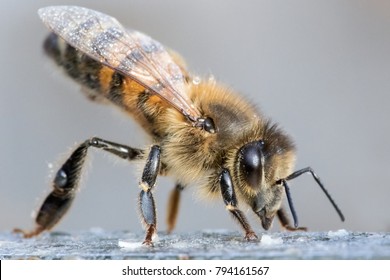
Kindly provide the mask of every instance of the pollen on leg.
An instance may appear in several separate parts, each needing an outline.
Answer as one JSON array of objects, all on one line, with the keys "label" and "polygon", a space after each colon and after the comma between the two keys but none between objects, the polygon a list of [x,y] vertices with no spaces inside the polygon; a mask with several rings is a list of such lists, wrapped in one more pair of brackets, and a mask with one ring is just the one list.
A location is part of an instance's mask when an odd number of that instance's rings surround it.
[{"label": "pollen on leg", "polygon": [[140,182],[139,185],[141,189],[145,192],[149,191],[150,189],[149,183],[148,185],[146,182]]},{"label": "pollen on leg", "polygon": [[230,204],[227,204],[226,207],[227,210],[232,211],[237,209],[238,208]]}]

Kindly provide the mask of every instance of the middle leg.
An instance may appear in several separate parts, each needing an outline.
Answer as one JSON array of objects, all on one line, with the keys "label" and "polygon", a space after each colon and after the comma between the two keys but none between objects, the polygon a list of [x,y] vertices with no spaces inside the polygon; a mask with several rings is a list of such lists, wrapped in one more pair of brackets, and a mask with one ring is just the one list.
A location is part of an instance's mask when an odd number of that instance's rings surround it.
[{"label": "middle leg", "polygon": [[153,246],[152,239],[157,231],[157,226],[156,211],[155,202],[152,194],[152,190],[155,185],[156,180],[160,170],[160,157],[161,151],[159,146],[155,145],[151,147],[143,172],[142,177],[140,184],[141,191],[139,197],[139,205],[141,214],[143,221],[146,226],[146,234],[145,239],[143,243],[149,246]]},{"label": "middle leg", "polygon": [[184,187],[184,186],[178,183],[175,187],[171,192],[168,203],[167,218],[167,232],[170,233],[172,232],[176,225],[177,219],[178,210],[180,205],[181,192],[183,191]]}]

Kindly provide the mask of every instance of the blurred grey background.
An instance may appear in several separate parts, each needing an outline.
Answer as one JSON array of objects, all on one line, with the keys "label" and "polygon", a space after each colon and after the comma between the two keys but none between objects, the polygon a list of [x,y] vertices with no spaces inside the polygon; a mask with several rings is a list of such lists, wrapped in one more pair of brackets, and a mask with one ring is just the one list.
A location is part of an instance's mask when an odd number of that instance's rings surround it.
[{"label": "blurred grey background", "polygon": [[[48,31],[37,16],[37,9],[44,6],[61,4],[85,6],[112,15],[126,26],[142,31],[179,52],[185,57],[191,70],[201,75],[213,74],[216,78],[241,92],[256,103],[294,138],[298,148],[297,168],[311,166],[320,176],[346,216],[346,222],[342,223],[326,198],[310,176],[304,176],[292,182],[291,190],[301,225],[316,231],[342,229],[362,231],[390,231],[390,184],[387,176],[390,170],[390,101],[390,2],[385,0],[254,1],[191,1],[169,0],[164,1],[103,0],[99,1],[9,1],[1,7],[0,78],[0,230],[10,230],[16,226],[28,229],[33,227],[31,213],[38,208],[50,188],[50,165],[58,166],[70,150],[77,144],[93,135],[137,147],[145,144],[142,131],[136,124],[114,108],[91,103],[81,94],[78,86],[64,76],[43,54],[41,45]],[[91,150],[90,166],[81,191],[69,213],[56,229],[66,231],[92,228],[142,230],[137,211],[138,180],[140,173],[133,165]],[[184,193],[177,231],[188,231],[204,229],[240,229],[225,210],[222,199],[209,203],[196,197],[194,187]],[[165,211],[168,195],[174,184],[169,178],[159,178],[156,193],[159,229],[165,230]],[[260,222],[248,212],[252,225],[257,231],[261,230]],[[272,230],[279,230],[276,222]]]}]

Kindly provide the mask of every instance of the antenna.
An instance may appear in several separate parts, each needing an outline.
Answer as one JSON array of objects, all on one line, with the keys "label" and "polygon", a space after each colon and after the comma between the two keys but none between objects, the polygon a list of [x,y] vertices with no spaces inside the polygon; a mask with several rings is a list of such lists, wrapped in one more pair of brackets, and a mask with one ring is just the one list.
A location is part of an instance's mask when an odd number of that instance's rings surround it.
[{"label": "antenna", "polygon": [[338,214],[340,218],[344,223],[345,219],[345,218],[343,214],[333,199],[325,188],[320,179],[310,167],[307,167],[296,171],[285,178],[278,181],[277,184],[282,184],[285,189],[286,194],[289,206],[294,220],[294,225],[296,229],[298,226],[298,218],[293,204],[289,187],[287,183],[287,181],[294,179],[305,173],[311,173],[314,179],[320,187],[327,197],[335,209]]}]

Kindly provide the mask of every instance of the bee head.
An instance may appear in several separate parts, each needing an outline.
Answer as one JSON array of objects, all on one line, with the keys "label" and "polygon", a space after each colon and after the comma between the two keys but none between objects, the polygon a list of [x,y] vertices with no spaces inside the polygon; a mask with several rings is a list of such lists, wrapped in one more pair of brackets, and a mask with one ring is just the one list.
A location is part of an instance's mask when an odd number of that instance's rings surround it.
[{"label": "bee head", "polygon": [[280,183],[280,179],[284,178],[290,174],[293,167],[295,155],[294,151],[294,147],[288,136],[283,133],[275,126],[267,126],[266,124],[260,139],[248,142],[241,147],[237,152],[235,168],[238,191],[245,201],[261,220],[262,226],[266,230],[270,228],[273,219],[281,206],[284,190],[283,186]]}]

